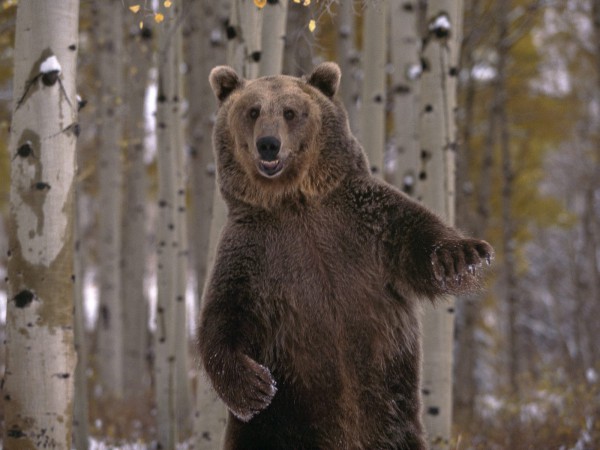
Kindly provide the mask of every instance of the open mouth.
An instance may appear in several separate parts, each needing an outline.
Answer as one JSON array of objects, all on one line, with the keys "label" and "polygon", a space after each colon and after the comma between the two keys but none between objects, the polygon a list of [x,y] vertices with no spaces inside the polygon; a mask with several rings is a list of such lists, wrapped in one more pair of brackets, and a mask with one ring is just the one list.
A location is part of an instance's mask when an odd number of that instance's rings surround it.
[{"label": "open mouth", "polygon": [[258,164],[259,171],[266,177],[274,177],[282,171],[283,167],[283,162],[278,159],[277,160],[269,161],[260,160]]}]

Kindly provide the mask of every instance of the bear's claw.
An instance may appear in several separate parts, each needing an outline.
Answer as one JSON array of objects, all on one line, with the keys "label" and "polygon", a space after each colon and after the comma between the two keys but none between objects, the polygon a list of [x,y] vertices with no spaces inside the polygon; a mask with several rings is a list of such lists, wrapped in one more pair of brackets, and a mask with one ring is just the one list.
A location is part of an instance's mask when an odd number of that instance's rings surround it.
[{"label": "bear's claw", "polygon": [[481,267],[484,260],[489,266],[494,256],[493,248],[485,241],[473,239],[462,239],[458,240],[442,241],[436,245],[431,255],[431,260],[434,277],[444,291],[460,290],[464,280],[472,279],[476,277],[477,268]]},{"label": "bear's claw", "polygon": [[235,416],[243,422],[247,422],[258,413],[267,408],[270,404],[277,391],[276,383],[271,374],[268,368],[258,363],[246,355],[241,355],[237,369],[234,375],[236,387],[231,394],[223,396],[228,407]]}]

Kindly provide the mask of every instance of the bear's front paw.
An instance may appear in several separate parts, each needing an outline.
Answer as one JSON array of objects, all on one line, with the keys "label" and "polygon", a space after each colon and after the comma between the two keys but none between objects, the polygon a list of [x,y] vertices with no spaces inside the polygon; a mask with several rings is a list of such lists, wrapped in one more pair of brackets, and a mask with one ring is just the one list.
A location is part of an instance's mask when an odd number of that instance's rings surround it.
[{"label": "bear's front paw", "polygon": [[235,416],[243,422],[247,422],[257,414],[268,407],[277,390],[275,381],[273,378],[269,369],[258,363],[246,355],[241,355],[229,381],[231,384],[224,391],[223,398],[228,407]]},{"label": "bear's front paw", "polygon": [[440,284],[442,289],[449,292],[468,290],[476,279],[476,271],[482,266],[484,261],[489,265],[494,256],[493,248],[486,241],[471,239],[462,239],[460,240],[442,241],[436,245],[431,255],[431,261],[435,278]]}]

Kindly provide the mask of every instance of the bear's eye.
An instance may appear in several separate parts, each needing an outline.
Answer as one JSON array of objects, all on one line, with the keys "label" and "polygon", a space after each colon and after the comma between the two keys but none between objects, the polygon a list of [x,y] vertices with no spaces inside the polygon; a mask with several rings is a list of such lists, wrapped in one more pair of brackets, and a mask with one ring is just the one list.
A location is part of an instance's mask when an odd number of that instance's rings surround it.
[{"label": "bear's eye", "polygon": [[258,118],[260,114],[260,110],[258,108],[254,107],[249,110],[249,117],[252,119],[256,119]]},{"label": "bear's eye", "polygon": [[283,114],[285,119],[289,121],[293,120],[296,116],[295,112],[294,111],[290,109],[286,109]]}]

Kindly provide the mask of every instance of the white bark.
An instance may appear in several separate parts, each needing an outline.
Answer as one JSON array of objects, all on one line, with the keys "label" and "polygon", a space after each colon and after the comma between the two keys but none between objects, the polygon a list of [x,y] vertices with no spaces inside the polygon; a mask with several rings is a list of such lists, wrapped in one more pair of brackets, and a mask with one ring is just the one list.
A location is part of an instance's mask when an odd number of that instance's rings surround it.
[{"label": "white bark", "polygon": [[218,7],[212,0],[188,0],[185,6],[188,10],[188,53],[186,62],[188,69],[187,96],[189,100],[188,119],[188,138],[189,142],[191,171],[195,175],[190,177],[192,209],[190,215],[190,223],[189,238],[193,253],[198,293],[197,310],[206,275],[209,235],[213,204],[215,184],[215,173],[211,139],[213,124],[213,115],[216,108],[216,102],[208,81],[210,71],[218,61],[224,59],[226,36],[222,26],[225,17],[222,11],[224,2],[219,2]]},{"label": "white bark", "polygon": [[[175,217],[175,187],[174,151],[167,132],[159,130],[168,123],[168,106],[166,100],[159,101],[157,108],[157,124],[159,128],[157,139],[158,155],[158,180],[159,185],[158,198],[159,202],[157,239],[158,243],[157,254],[157,301],[155,343],[155,381],[156,385],[158,442],[163,449],[174,449],[176,436],[175,403],[175,341],[174,337],[175,307],[176,253],[177,255],[176,241],[177,237],[174,225]],[[163,91],[160,86],[161,79],[159,74],[159,97]]]},{"label": "white bark", "polygon": [[359,54],[354,41],[355,35],[355,5],[353,0],[341,1],[339,5],[338,44],[338,56],[342,75],[340,87],[340,95],[343,103],[348,113],[348,117],[351,129],[356,131],[358,87],[357,78]]},{"label": "white bark", "polygon": [[99,20],[99,78],[100,82],[99,127],[98,173],[99,181],[99,222],[98,226],[99,232],[100,310],[98,325],[98,366],[101,384],[104,390],[104,395],[119,398],[123,397],[123,312],[121,294],[121,263],[123,183],[122,159],[123,81],[122,47],[123,39],[122,4],[117,0],[98,0]]},{"label": "white bark", "polygon": [[122,288],[124,328],[123,332],[124,382],[124,393],[134,410],[141,412],[143,398],[150,381],[147,361],[148,341],[148,305],[144,289],[146,270],[147,240],[147,215],[146,211],[147,191],[146,169],[144,159],[145,120],[144,113],[144,105],[152,54],[149,41],[136,25],[130,27],[136,34],[128,36],[127,52],[129,56],[126,99],[128,111],[125,131],[126,143],[126,164],[124,168],[124,197],[122,269],[123,279]]},{"label": "white bark", "polygon": [[316,47],[315,42],[315,33],[310,31],[308,25],[317,13],[318,5],[313,1],[308,7],[300,3],[289,2],[288,6],[286,30],[286,36],[284,48],[283,65],[283,73],[294,76],[302,76],[310,72],[313,68],[314,64],[313,59]]},{"label": "white bark", "polygon": [[[85,266],[81,243],[81,220],[79,211],[77,211],[74,233],[75,237],[74,256],[74,272],[75,276],[74,291],[74,329],[75,349],[77,353],[77,364],[75,372],[75,379],[73,431],[73,447],[77,450],[87,450],[89,446],[89,414],[87,392],[88,347],[85,336],[84,295],[84,282]],[[80,185],[76,185],[76,198],[80,189]],[[76,208],[79,210],[79,203],[76,199]]]},{"label": "white bark", "polygon": [[[450,224],[454,223],[454,206],[455,202],[454,183],[454,154],[456,142],[456,130],[454,112],[456,101],[456,66],[460,33],[459,11],[462,5],[456,0],[431,0],[428,6],[427,19],[427,35],[423,51],[425,69],[422,75],[421,96],[421,117],[420,130],[423,165],[423,202]],[[424,393],[424,421],[432,449],[448,449],[450,444],[452,417],[452,358],[454,327],[454,299],[448,299],[438,307],[426,306],[423,323],[423,374],[422,389]]]},{"label": "white bark", "polygon": [[[12,156],[11,173],[7,319],[6,326],[6,368],[2,393],[5,415],[4,448],[14,450],[43,448],[54,449],[70,448],[72,431],[73,383],[76,360],[73,338],[73,242],[75,147],[78,132],[75,87],[79,2],[68,0],[59,5],[40,0],[22,0],[18,5],[16,30],[13,111],[9,147]],[[41,74],[41,64],[53,56],[60,67],[60,74]]]},{"label": "white bark", "polygon": [[[188,438],[192,430],[192,394],[189,376],[190,371],[188,330],[186,293],[188,284],[189,250],[187,235],[187,177],[182,115],[180,103],[183,98],[183,79],[180,69],[183,58],[183,52],[181,26],[177,23],[173,32],[173,49],[176,53],[176,64],[173,71],[174,86],[170,121],[172,125],[169,130],[173,135],[173,147],[175,151],[176,203],[175,220],[176,236],[177,242],[175,292],[175,347],[177,352],[176,357],[176,407],[180,441]],[[177,4],[171,12],[175,18],[180,14],[181,6]]]},{"label": "white bark", "polygon": [[389,178],[392,183],[417,200],[421,199],[420,181],[419,177],[421,161],[419,157],[420,150],[419,135],[419,108],[421,65],[420,55],[421,39],[418,31],[417,8],[417,1],[407,2],[398,0],[394,0],[390,10],[391,26],[390,40],[392,44],[390,50],[393,69],[391,91],[394,103],[393,112],[394,121],[393,150],[394,169]]},{"label": "white bark", "polygon": [[[190,102],[188,113],[188,129],[191,152],[191,168],[192,204],[191,227],[188,237],[193,248],[197,288],[197,312],[200,308],[200,301],[207,272],[209,236],[211,226],[215,187],[215,175],[211,136],[213,125],[213,114],[216,108],[214,96],[207,80],[212,67],[224,59],[225,51],[226,35],[222,28],[222,24],[229,11],[227,2],[214,2],[210,0],[190,0],[186,6],[189,10],[188,23],[190,31],[188,37],[188,97]],[[194,415],[194,448],[198,450],[212,450],[217,446],[223,432],[226,416],[226,408],[213,391],[205,376],[199,373],[196,385],[196,401]]]},{"label": "white bark", "polygon": [[367,153],[372,172],[381,178],[384,161],[385,135],[385,102],[386,94],[385,89],[387,50],[387,20],[388,0],[384,0],[376,2],[372,2],[367,5],[365,13],[363,56],[364,79],[363,80],[360,111],[361,120],[358,132],[362,143]]},{"label": "white bark", "polygon": [[252,0],[232,0],[231,7],[231,13],[229,21],[229,26],[233,36],[228,43],[227,60],[228,64],[234,68],[237,72],[246,78],[251,79],[258,77],[259,66],[259,62],[261,58],[261,41],[262,15]]},{"label": "white bark", "polygon": [[185,294],[187,271],[187,252],[185,234],[185,180],[183,164],[183,143],[180,104],[182,97],[180,66],[181,56],[181,29],[177,19],[180,5],[174,5],[169,9],[167,20],[159,28],[157,128],[159,193],[157,268],[158,288],[156,321],[156,356],[155,365],[158,441],[159,448],[170,450],[175,448],[179,430],[188,431],[191,418],[191,393],[188,379],[187,342],[185,311]]},{"label": "white bark", "polygon": [[288,0],[279,0],[275,3],[268,2],[262,10],[261,55],[259,63],[259,76],[277,75],[281,73],[283,64],[283,51],[286,35]]},{"label": "white bark", "polygon": [[[478,238],[484,236],[488,226],[491,180],[490,172],[492,165],[491,154],[486,150],[481,157],[479,181],[473,190],[474,181],[471,167],[476,151],[473,138],[477,134],[475,123],[475,107],[479,100],[477,81],[472,77],[468,77],[461,87],[463,100],[461,107],[460,140],[461,144],[457,150],[457,227]],[[477,363],[481,353],[476,335],[484,297],[483,292],[460,297],[457,302],[456,343],[454,370],[454,377],[462,382],[454,384],[453,400],[454,422],[462,428],[474,423],[476,416],[475,405],[479,388],[478,384]],[[471,73],[476,62],[477,34],[475,30],[483,28],[479,20],[483,14],[484,2],[477,0],[471,0],[468,7],[470,23],[463,26],[470,31],[463,41],[461,51],[461,70]]]}]

